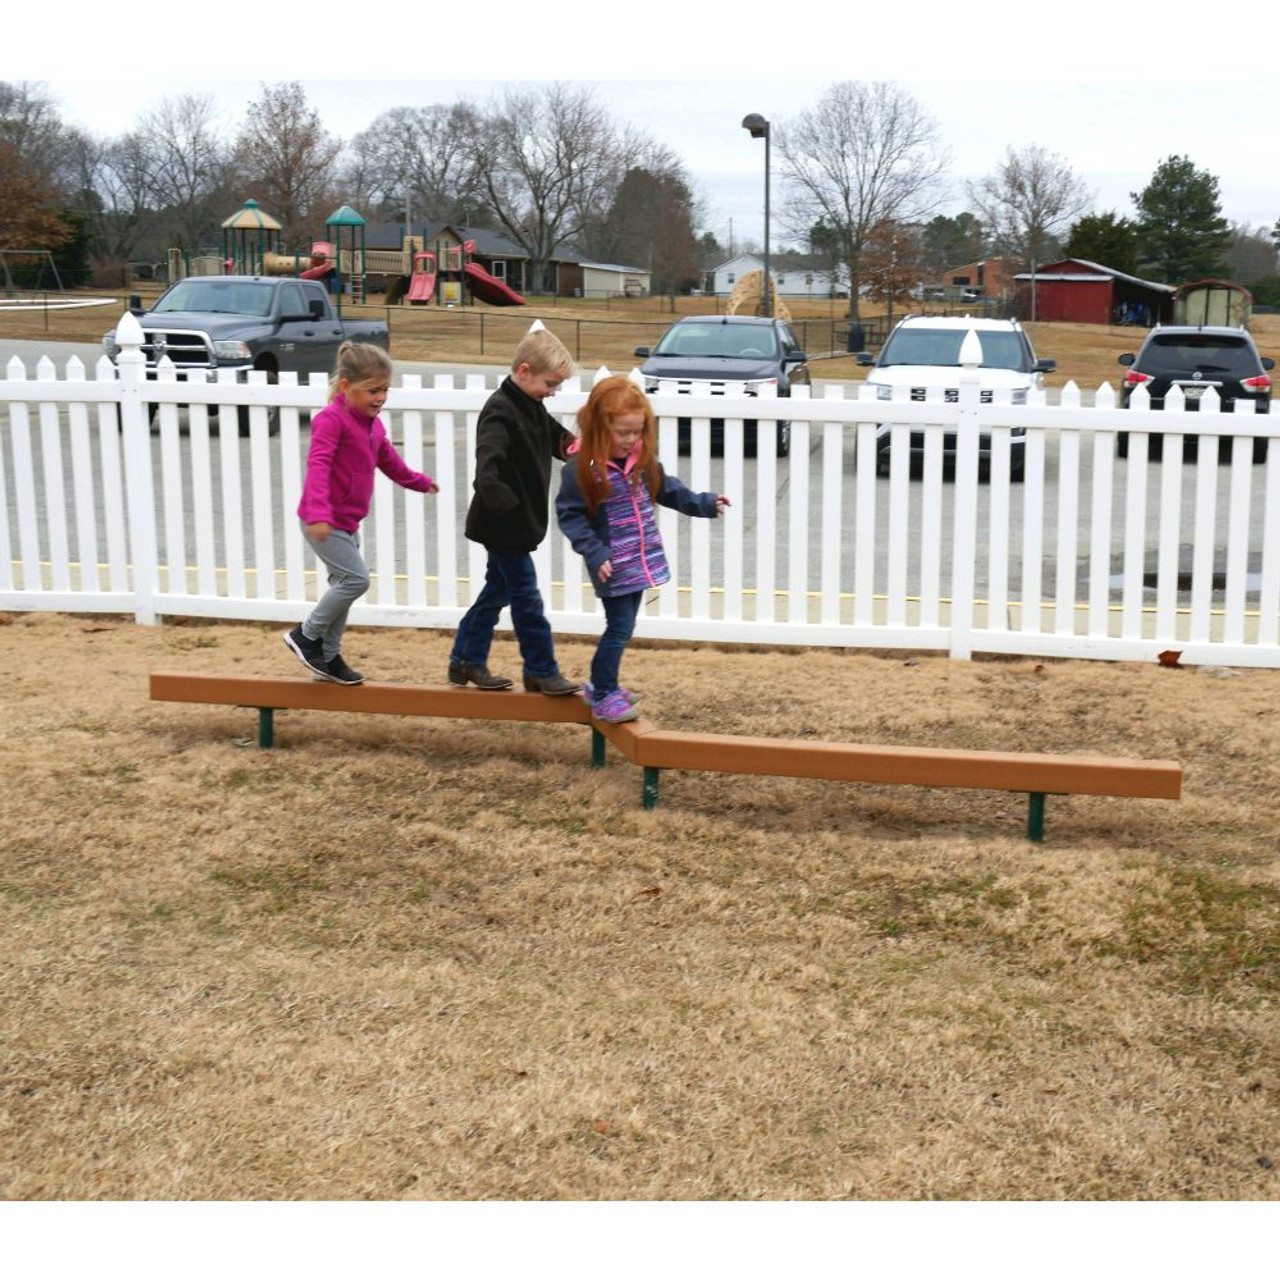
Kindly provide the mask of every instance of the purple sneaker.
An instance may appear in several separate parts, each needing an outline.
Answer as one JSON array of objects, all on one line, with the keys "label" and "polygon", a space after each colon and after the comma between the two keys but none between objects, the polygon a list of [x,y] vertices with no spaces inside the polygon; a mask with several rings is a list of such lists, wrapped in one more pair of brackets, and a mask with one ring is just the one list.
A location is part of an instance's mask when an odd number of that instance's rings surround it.
[{"label": "purple sneaker", "polygon": [[[626,688],[621,687],[617,690],[628,703],[634,705],[640,701],[640,695]],[[583,696],[589,705],[594,704],[595,700],[595,693],[592,685],[589,681],[584,683],[583,690]]]},{"label": "purple sneaker", "polygon": [[639,718],[640,711],[627,700],[620,688],[598,700],[590,700],[588,704],[594,717],[600,720],[611,723],[621,723]]}]

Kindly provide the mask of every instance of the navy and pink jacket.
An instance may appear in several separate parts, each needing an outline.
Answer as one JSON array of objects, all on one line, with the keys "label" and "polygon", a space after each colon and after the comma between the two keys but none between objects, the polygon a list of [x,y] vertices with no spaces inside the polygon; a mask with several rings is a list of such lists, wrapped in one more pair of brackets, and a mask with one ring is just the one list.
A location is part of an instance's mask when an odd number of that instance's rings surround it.
[{"label": "navy and pink jacket", "polygon": [[312,419],[310,445],[301,499],[297,514],[305,524],[325,522],[340,530],[354,533],[368,513],[373,495],[375,467],[404,488],[427,493],[433,483],[430,477],[409,468],[394,448],[379,417],[371,418],[350,408],[340,393]]},{"label": "navy and pink jacket", "polygon": [[[571,457],[562,470],[560,491],[555,503],[558,525],[577,553],[584,558],[597,594],[602,597],[627,595],[663,584],[671,577],[657,525],[654,501],[686,515],[717,518],[717,494],[691,492],[677,477],[667,475],[659,465],[660,482],[656,498],[651,498],[642,476],[633,470],[633,458],[622,464],[609,460],[604,466],[610,490],[593,515],[589,513],[577,478],[575,460]],[[606,559],[612,563],[613,573],[607,582],[600,582],[597,572]]]}]

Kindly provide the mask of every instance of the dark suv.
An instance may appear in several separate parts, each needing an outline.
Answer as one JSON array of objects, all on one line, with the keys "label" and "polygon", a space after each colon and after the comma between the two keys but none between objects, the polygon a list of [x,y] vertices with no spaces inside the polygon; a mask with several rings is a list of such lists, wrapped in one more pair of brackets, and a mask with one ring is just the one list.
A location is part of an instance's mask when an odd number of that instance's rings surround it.
[{"label": "dark suv", "polygon": [[[1243,328],[1208,326],[1160,326],[1150,331],[1136,355],[1130,352],[1118,357],[1120,363],[1128,367],[1121,386],[1121,408],[1130,408],[1132,394],[1139,386],[1148,391],[1151,410],[1164,410],[1166,396],[1172,387],[1179,387],[1185,397],[1185,411],[1199,412],[1201,399],[1210,386],[1219,395],[1223,412],[1231,412],[1237,400],[1253,401],[1256,412],[1269,413],[1273,359],[1260,357],[1251,335]],[[1158,459],[1162,454],[1162,434],[1151,433],[1148,456]],[[1128,456],[1128,432],[1118,433],[1119,456]],[[1255,458],[1265,458],[1265,439],[1255,443]],[[1198,437],[1190,433],[1186,437],[1189,454]]]},{"label": "dark suv", "polygon": [[[693,382],[710,382],[712,395],[742,394],[754,396],[776,390],[777,397],[789,396],[791,385],[810,383],[806,354],[800,347],[789,324],[777,318],[745,316],[692,316],[679,319],[665,332],[655,348],[637,347],[634,354],[645,359],[640,369],[648,392],[656,391],[660,380],[675,380],[679,394],[691,394]],[[777,455],[787,456],[790,444],[790,422],[777,422]],[[752,456],[756,450],[757,421],[744,420],[744,451]],[[711,441],[714,452],[723,448],[723,419],[711,419]],[[690,419],[679,418],[679,446],[682,453],[689,449]]]}]

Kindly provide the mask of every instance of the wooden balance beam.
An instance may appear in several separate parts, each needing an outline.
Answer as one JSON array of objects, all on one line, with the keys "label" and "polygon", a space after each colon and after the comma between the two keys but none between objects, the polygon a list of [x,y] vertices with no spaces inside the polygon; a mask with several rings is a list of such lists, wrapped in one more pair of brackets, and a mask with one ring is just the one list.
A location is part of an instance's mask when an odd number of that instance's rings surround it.
[{"label": "wooden balance beam", "polygon": [[648,810],[658,806],[660,770],[667,769],[1020,792],[1028,794],[1028,837],[1036,842],[1043,839],[1046,796],[1053,794],[1083,794],[1178,800],[1181,794],[1182,765],[1172,761],[821,742],[662,730],[646,718],[615,725],[595,719],[582,699],[513,691],[485,691],[473,688],[368,683],[352,687],[302,678],[225,677],[154,672],[150,679],[150,699],[256,708],[259,713],[259,746],[270,749],[274,741],[274,711],[286,709],[327,710],[376,714],[580,724],[592,727],[592,767],[604,766],[606,741],[643,770],[643,805]]}]

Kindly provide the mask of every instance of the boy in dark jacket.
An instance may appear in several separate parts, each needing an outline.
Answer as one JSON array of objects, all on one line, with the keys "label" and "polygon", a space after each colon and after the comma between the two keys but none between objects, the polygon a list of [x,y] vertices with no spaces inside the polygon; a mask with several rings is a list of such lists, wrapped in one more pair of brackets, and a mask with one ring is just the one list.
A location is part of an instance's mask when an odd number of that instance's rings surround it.
[{"label": "boy in dark jacket", "polygon": [[548,496],[553,456],[563,459],[573,438],[542,404],[574,370],[573,357],[556,337],[540,325],[525,335],[513,354],[511,373],[485,403],[477,423],[474,492],[465,523],[466,538],[484,545],[488,553],[485,584],[458,626],[448,669],[449,682],[494,690],[511,688],[512,679],[490,673],[487,664],[494,631],[502,609],[508,605],[523,661],[523,688],[554,696],[576,693],[581,686],[565,678],[557,667],[551,629],[545,615],[532,554],[548,532]]}]

